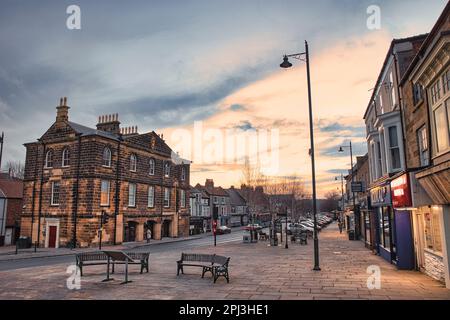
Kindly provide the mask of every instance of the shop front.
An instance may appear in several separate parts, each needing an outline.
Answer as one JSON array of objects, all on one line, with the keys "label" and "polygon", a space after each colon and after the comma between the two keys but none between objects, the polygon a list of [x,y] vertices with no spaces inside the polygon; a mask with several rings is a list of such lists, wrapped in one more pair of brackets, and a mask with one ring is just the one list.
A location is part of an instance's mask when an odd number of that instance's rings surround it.
[{"label": "shop front", "polygon": [[400,269],[411,270],[415,268],[414,247],[412,223],[412,200],[409,173],[403,173],[392,180],[390,184],[393,210],[396,239],[395,245],[397,254],[397,267]]},{"label": "shop front", "polygon": [[413,190],[413,205],[417,208],[414,212],[414,237],[416,245],[416,263],[417,269],[425,273],[431,277],[446,284],[447,288],[450,288],[450,259],[449,255],[450,245],[450,190],[449,183],[450,179],[449,166],[444,169],[436,166],[418,172],[412,176],[413,180],[412,186],[418,190]]},{"label": "shop front", "polygon": [[373,220],[376,221],[376,228],[375,245],[377,253],[386,260],[392,263],[396,264],[397,259],[395,225],[394,212],[392,207],[390,185],[388,181],[383,183],[370,189],[370,198],[373,209],[374,207],[373,213],[375,216]]}]

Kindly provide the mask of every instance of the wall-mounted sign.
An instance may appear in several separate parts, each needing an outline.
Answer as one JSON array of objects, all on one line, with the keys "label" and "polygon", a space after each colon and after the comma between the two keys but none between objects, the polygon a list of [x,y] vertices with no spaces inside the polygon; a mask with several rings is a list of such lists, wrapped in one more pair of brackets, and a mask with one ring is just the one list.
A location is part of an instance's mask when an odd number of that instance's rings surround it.
[{"label": "wall-mounted sign", "polygon": [[395,208],[412,207],[412,202],[410,186],[408,176],[409,175],[405,174],[391,181],[391,187],[392,199],[393,207]]},{"label": "wall-mounted sign", "polygon": [[351,192],[358,193],[360,193],[365,192],[365,187],[363,182],[361,181],[351,182]]},{"label": "wall-mounted sign", "polygon": [[380,186],[372,189],[370,190],[371,204],[371,205],[375,207],[384,206],[390,206],[391,204],[391,198],[390,185],[383,185],[385,186]]}]

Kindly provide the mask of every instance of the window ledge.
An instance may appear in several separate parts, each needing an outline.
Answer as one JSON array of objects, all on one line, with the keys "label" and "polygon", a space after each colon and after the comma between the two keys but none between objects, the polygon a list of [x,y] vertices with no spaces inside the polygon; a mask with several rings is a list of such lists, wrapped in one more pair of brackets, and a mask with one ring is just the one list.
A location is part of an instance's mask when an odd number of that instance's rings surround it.
[{"label": "window ledge", "polygon": [[417,103],[413,105],[413,113],[414,113],[423,105],[424,101],[423,97],[422,99],[417,102]]},{"label": "window ledge", "polygon": [[102,165],[103,168],[107,168],[111,169],[113,167],[111,166]]},{"label": "window ledge", "polygon": [[424,251],[437,257],[442,258],[443,258],[443,256],[442,252],[435,251],[431,249],[427,248],[424,248]]}]

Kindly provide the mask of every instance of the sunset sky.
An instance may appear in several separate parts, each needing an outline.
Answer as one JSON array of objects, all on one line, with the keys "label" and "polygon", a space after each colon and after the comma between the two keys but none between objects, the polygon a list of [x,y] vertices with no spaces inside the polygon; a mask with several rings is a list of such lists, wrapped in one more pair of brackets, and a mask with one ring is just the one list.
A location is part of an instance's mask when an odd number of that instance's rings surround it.
[{"label": "sunset sky", "polygon": [[[213,178],[217,184],[227,187],[241,182],[241,166],[232,160],[207,163],[196,155],[194,123],[201,124],[204,132],[211,128],[225,135],[229,128],[239,137],[258,130],[271,130],[280,135],[276,148],[280,159],[275,175],[300,175],[309,189],[310,171],[306,71],[304,63],[293,59],[294,68],[284,70],[279,67],[283,54],[304,52],[304,39],[310,44],[316,151],[316,161],[319,196],[340,186],[333,178],[351,167],[349,155],[336,152],[340,144],[352,141],[355,155],[366,154],[363,115],[391,40],[429,32],[447,1],[442,0],[380,1],[351,0],[281,1],[258,0],[234,1],[8,1],[0,0],[0,130],[5,132],[3,166],[8,161],[24,161],[25,153],[24,142],[36,141],[54,121],[59,97],[67,96],[70,107],[69,120],[94,127],[100,114],[118,113],[123,126],[137,125],[141,134],[153,130],[163,135],[167,143],[182,156],[194,161],[191,170],[191,184],[204,183],[205,178]],[[76,3],[81,9],[81,30],[68,30],[66,26],[66,7]],[[381,7],[381,30],[369,30],[366,25],[368,6],[373,4]],[[201,152],[211,156],[208,143],[204,141]],[[180,132],[185,141],[190,141],[192,148],[180,143]],[[226,160],[227,150],[224,143],[224,156],[215,160]],[[201,134],[200,139],[209,139]]]}]

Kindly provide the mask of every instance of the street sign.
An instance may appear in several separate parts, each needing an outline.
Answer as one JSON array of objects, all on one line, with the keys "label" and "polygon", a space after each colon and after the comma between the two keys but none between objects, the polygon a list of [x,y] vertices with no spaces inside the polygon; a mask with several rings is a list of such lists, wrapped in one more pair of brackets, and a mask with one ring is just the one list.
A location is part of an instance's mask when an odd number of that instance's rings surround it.
[{"label": "street sign", "polygon": [[361,193],[365,191],[364,184],[362,181],[358,181],[356,182],[352,182],[351,185],[351,192],[357,193]]}]

